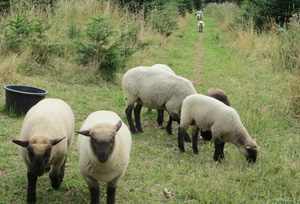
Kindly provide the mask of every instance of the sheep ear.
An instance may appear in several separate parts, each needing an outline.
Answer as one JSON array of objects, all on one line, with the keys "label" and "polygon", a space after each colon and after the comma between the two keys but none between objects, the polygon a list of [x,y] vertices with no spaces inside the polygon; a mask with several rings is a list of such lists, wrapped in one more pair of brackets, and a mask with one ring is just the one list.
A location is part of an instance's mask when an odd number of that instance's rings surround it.
[{"label": "sheep ear", "polygon": [[29,141],[28,141],[15,140],[11,141],[18,145],[22,147],[27,147],[29,145]]},{"label": "sheep ear", "polygon": [[81,131],[75,131],[76,133],[86,136],[90,137],[90,131],[88,130],[83,130]]},{"label": "sheep ear", "polygon": [[250,148],[251,150],[251,145],[248,143],[245,147],[245,149],[249,150]]},{"label": "sheep ear", "polygon": [[122,121],[120,120],[116,125],[116,129],[117,127],[116,132],[120,129],[122,125]]},{"label": "sheep ear", "polygon": [[65,137],[62,138],[56,139],[55,139],[51,141],[51,145],[54,146],[63,140]]}]

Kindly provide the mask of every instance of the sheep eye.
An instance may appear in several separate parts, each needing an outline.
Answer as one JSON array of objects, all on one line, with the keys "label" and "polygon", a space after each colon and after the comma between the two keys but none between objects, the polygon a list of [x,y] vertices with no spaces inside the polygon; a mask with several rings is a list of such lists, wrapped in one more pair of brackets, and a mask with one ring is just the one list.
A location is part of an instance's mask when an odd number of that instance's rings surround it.
[{"label": "sheep eye", "polygon": [[34,158],[34,153],[30,150],[28,150],[28,155],[30,158]]}]

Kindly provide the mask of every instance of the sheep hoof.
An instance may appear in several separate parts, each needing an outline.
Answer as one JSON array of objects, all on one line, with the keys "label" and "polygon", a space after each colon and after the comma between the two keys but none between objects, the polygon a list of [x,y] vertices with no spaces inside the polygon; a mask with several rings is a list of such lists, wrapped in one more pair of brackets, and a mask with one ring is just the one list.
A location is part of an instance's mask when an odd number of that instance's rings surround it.
[{"label": "sheep hoof", "polygon": [[130,129],[130,132],[133,134],[138,134],[138,132],[134,129]]},{"label": "sheep hoof", "polygon": [[143,129],[138,129],[138,133],[143,133],[144,132]]},{"label": "sheep hoof", "polygon": [[193,150],[194,154],[198,154],[198,149],[195,149]]},{"label": "sheep hoof", "polygon": [[179,145],[180,152],[184,153],[185,152],[185,148],[184,147],[180,147]]}]

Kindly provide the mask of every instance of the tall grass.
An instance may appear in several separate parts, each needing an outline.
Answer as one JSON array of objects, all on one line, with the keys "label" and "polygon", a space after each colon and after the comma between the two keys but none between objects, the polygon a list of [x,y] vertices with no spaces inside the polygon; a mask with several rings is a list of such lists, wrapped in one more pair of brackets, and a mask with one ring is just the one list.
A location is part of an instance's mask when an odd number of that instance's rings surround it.
[{"label": "tall grass", "polygon": [[[115,64],[119,68],[112,69],[112,73],[126,66],[126,62],[135,51],[142,50],[152,43],[157,43],[159,47],[164,44],[167,38],[176,27],[177,23],[176,21],[179,16],[178,11],[168,16],[168,20],[161,20],[176,6],[169,6],[159,12],[153,12],[145,18],[144,9],[136,13],[131,13],[127,7],[122,7],[109,1],[84,0],[58,0],[52,8],[48,7],[38,7],[28,3],[18,3],[13,6],[9,13],[1,18],[0,35],[1,57],[1,62],[14,55],[17,56],[19,63],[13,65],[12,69],[7,69],[7,75],[11,77],[5,77],[5,81],[13,79],[14,75],[8,73],[12,71],[27,75],[53,75],[62,80],[67,80],[72,83],[98,83],[102,81],[103,74],[99,71],[104,60],[110,56],[109,62],[119,58],[124,64]],[[78,53],[74,44],[76,41],[80,40],[79,44],[90,43],[90,39],[85,36],[86,29],[94,17],[107,19],[112,29],[116,35],[108,36],[109,43],[103,45],[103,49],[107,49],[108,51],[103,59],[89,60],[89,63],[81,64],[76,61]],[[17,25],[7,23],[14,22],[20,23]],[[0,72],[6,72],[3,67]],[[117,49],[108,49],[112,46]],[[99,56],[105,55],[100,53]],[[101,28],[98,32],[102,32]]]},{"label": "tall grass", "polygon": [[258,32],[254,29],[254,25],[252,19],[245,19],[243,16],[243,12],[237,5],[230,3],[226,3],[222,4],[210,4],[207,8],[213,8],[213,13],[223,31],[227,33],[226,38],[226,46],[231,48],[238,49],[240,53],[244,55],[268,68],[272,71],[283,71],[288,75],[289,93],[290,97],[287,99],[289,109],[293,110],[295,114],[299,116],[300,112],[300,90],[299,86],[300,74],[300,54],[299,50],[300,44],[300,23],[295,21],[290,25],[288,29],[283,28],[273,22],[267,26],[269,29]]}]

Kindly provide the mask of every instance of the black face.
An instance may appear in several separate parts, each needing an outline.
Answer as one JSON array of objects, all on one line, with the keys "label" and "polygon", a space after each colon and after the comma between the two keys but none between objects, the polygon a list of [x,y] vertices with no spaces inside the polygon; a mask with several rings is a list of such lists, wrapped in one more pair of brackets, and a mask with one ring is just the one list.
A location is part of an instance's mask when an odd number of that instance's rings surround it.
[{"label": "black face", "polygon": [[48,164],[50,158],[51,152],[51,148],[46,148],[46,150],[43,154],[39,155],[38,155],[35,153],[33,148],[29,147],[26,149],[28,150],[28,154],[29,160],[32,165],[32,169],[33,173],[37,176],[41,176],[45,172],[45,168],[46,164]]},{"label": "black face", "polygon": [[106,162],[109,158],[109,157],[113,151],[114,147],[114,143],[115,141],[113,136],[113,139],[107,142],[99,141],[93,138],[91,138],[91,144],[93,152],[97,157],[100,162],[102,163]]},{"label": "black face", "polygon": [[255,163],[256,161],[257,156],[257,152],[251,149],[249,149],[248,152],[248,157],[246,158],[249,163]]}]

